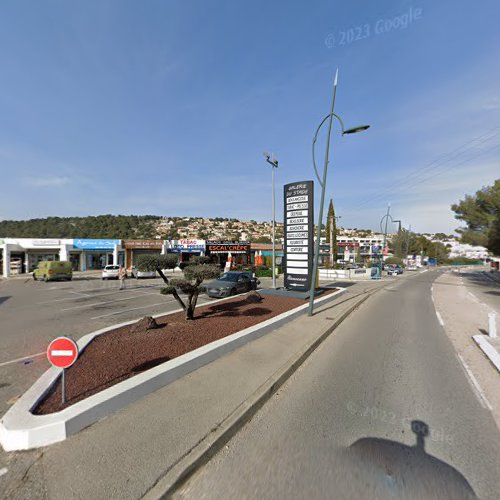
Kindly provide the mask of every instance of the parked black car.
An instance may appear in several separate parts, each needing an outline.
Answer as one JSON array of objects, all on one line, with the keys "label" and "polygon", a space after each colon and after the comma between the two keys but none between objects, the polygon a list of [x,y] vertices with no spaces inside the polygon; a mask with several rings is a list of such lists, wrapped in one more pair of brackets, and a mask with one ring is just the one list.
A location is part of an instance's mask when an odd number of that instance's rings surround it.
[{"label": "parked black car", "polygon": [[211,282],[206,285],[206,292],[209,297],[218,298],[234,295],[252,290],[255,290],[260,281],[252,277],[252,273],[248,272],[226,272],[219,278]]}]

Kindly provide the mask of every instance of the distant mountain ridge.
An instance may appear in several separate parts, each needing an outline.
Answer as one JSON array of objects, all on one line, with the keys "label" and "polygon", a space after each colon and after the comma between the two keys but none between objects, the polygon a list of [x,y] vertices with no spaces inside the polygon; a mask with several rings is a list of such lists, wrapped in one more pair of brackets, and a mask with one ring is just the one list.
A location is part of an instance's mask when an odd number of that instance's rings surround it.
[{"label": "distant mountain ridge", "polygon": [[97,216],[77,217],[49,217],[19,221],[9,220],[0,221],[0,237],[51,238],[102,238],[106,239],[113,238],[121,239],[144,238],[154,238],[156,234],[156,224],[162,217],[149,215],[142,216],[128,215],[101,215]]}]

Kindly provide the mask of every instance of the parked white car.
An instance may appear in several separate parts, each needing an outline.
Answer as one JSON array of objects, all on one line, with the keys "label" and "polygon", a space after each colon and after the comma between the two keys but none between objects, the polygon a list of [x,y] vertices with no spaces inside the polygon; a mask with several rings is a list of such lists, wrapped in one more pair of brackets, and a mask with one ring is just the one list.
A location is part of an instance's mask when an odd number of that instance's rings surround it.
[{"label": "parked white car", "polygon": [[133,266],[131,270],[132,277],[137,278],[135,279],[144,278],[156,278],[156,271],[140,271],[137,267]]},{"label": "parked white car", "polygon": [[117,265],[109,265],[105,266],[102,272],[102,278],[103,280],[114,279],[118,279],[118,275],[120,267]]}]

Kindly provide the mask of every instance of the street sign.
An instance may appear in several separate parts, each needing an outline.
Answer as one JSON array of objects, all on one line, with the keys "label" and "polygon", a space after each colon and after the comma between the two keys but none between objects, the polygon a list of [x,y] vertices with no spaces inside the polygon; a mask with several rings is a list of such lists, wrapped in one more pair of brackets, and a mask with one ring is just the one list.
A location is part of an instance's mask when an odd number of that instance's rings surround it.
[{"label": "street sign", "polygon": [[314,210],[314,186],[313,181],[302,181],[284,185],[284,236],[285,274],[284,284],[285,288],[301,291],[306,291],[310,290],[312,275],[314,246],[313,242],[314,228],[313,214]]},{"label": "street sign", "polygon": [[65,337],[58,337],[50,343],[47,349],[47,357],[49,362],[55,367],[64,369],[70,367],[76,360],[78,356],[78,346],[72,339]]}]

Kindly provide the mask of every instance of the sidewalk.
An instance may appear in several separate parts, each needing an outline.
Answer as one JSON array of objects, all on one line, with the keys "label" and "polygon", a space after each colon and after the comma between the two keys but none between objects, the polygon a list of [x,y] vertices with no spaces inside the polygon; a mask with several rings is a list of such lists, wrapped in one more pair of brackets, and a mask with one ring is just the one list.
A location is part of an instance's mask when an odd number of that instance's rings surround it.
[{"label": "sidewalk", "polygon": [[[500,374],[492,363],[482,351],[473,339],[473,336],[479,335],[499,350],[500,345],[499,339],[493,340],[486,335],[488,328],[488,313],[492,311],[491,307],[481,302],[468,290],[459,274],[453,273],[445,273],[435,281],[433,287],[433,298],[438,317],[442,323],[444,329],[454,346],[460,360],[478,398],[483,406],[492,413],[500,429],[500,392],[498,388]],[[497,331],[500,316],[497,310]]]},{"label": "sidewalk", "polygon": [[[137,499],[149,492],[148,498],[155,498],[177,479],[188,467],[214,450],[214,446],[221,446],[280,386],[332,330],[372,292],[382,288],[359,284],[349,287],[346,293],[318,308],[312,318],[305,315],[161,389],[61,443],[31,452],[0,454],[0,468],[7,467],[9,472],[0,478],[0,497],[31,497],[35,491],[37,498],[63,499],[82,498]],[[23,467],[16,467],[16,462],[23,463]]]}]

